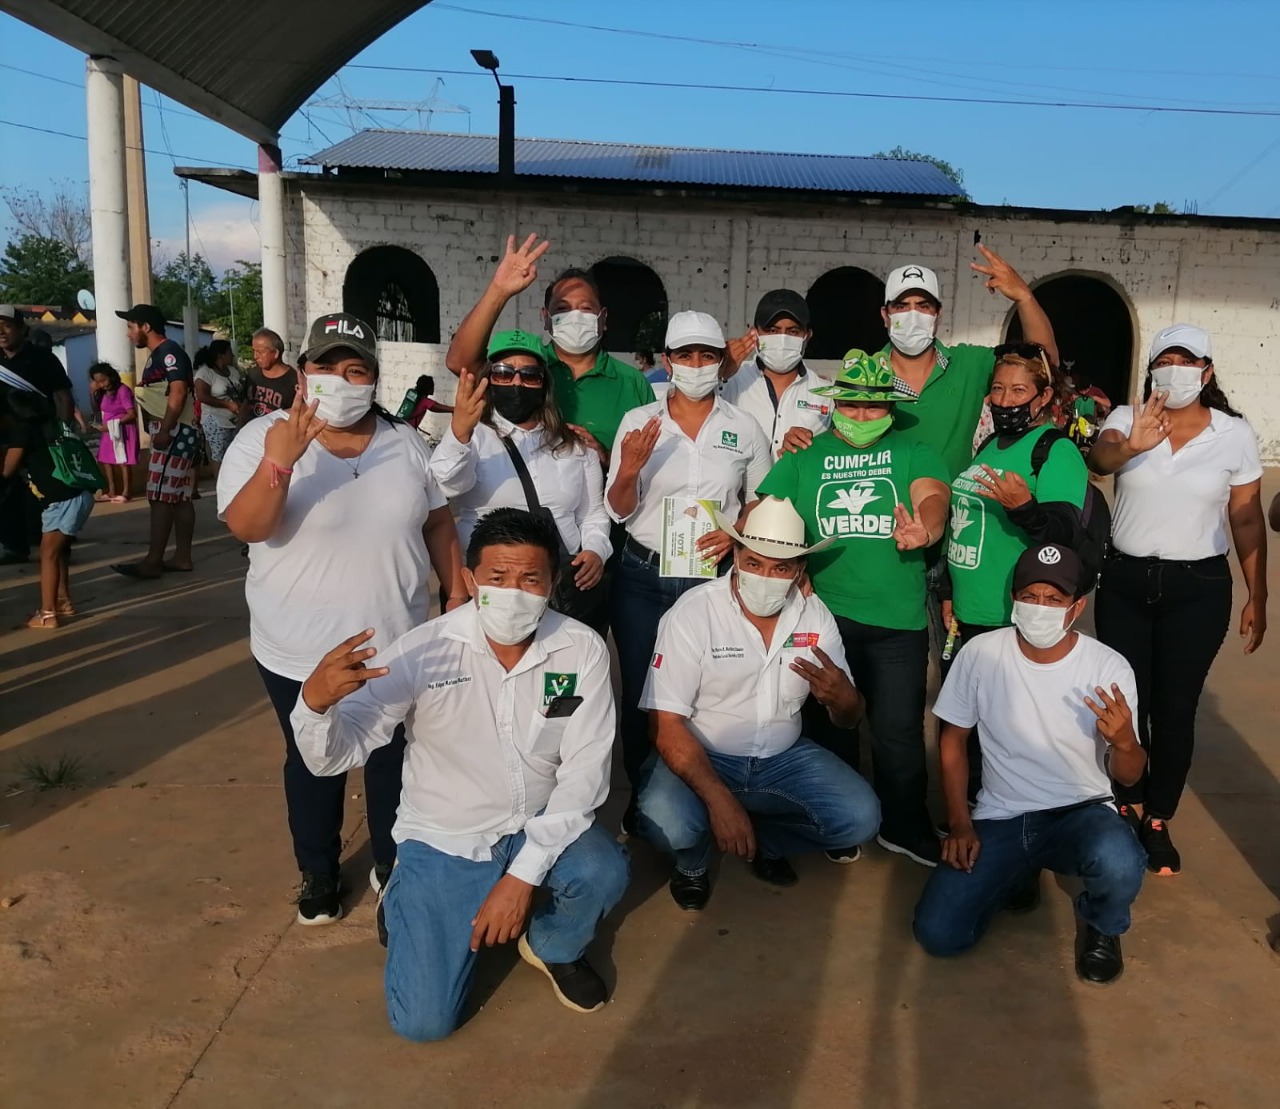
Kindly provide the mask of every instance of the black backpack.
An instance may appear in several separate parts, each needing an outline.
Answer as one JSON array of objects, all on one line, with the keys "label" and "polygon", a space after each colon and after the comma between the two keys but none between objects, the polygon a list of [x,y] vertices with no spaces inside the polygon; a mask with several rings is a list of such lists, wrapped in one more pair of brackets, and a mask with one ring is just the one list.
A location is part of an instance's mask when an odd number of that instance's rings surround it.
[{"label": "black backpack", "polygon": [[[1070,545],[1080,559],[1084,572],[1083,592],[1087,593],[1095,587],[1102,565],[1110,546],[1112,521],[1110,508],[1105,498],[1092,482],[1087,481],[1079,528]],[[1038,476],[1055,443],[1062,440],[1071,441],[1070,436],[1055,428],[1044,433],[1033,447],[1031,455],[1031,470],[1033,475]]]}]

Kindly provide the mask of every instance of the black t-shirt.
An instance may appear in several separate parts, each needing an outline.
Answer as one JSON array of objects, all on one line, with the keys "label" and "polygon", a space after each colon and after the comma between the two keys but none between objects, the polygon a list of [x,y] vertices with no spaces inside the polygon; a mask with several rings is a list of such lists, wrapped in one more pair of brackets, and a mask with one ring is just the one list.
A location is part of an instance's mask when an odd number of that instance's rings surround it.
[{"label": "black t-shirt", "polygon": [[189,390],[193,388],[194,378],[191,362],[185,350],[174,340],[166,339],[150,351],[139,382],[144,386],[161,383],[184,382]]},{"label": "black t-shirt", "polygon": [[60,361],[51,351],[27,342],[12,356],[0,355],[0,365],[21,377],[48,397],[61,390],[71,391],[72,384]]},{"label": "black t-shirt", "polygon": [[296,369],[290,368],[284,375],[272,378],[266,376],[256,364],[248,372],[248,399],[252,417],[258,417],[277,410],[291,408],[295,400],[298,386],[298,377]]},{"label": "black t-shirt", "polygon": [[53,476],[53,460],[48,445],[55,426],[52,404],[43,398],[6,387],[0,387],[0,435],[6,448],[19,447],[23,449],[21,468],[41,506],[79,496],[80,490],[64,484]]}]

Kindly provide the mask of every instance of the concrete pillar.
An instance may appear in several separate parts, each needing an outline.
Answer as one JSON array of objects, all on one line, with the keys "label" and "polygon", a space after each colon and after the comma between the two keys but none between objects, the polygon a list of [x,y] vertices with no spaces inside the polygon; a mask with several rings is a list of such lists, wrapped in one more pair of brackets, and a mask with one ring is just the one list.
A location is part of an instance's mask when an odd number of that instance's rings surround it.
[{"label": "concrete pillar", "polygon": [[[123,79],[125,123],[125,154],[130,264],[130,295],[133,302],[152,303],[151,245],[150,241],[148,196],[146,186],[140,90],[138,81],[126,74]],[[135,350],[135,370],[140,372],[145,363],[148,352],[144,349]],[[133,385],[135,381],[119,369],[127,384]]]},{"label": "concrete pillar", "polygon": [[131,305],[126,195],[125,148],[125,120],[122,70],[118,62],[108,57],[88,57],[86,64],[86,97],[90,198],[95,293],[97,316],[97,358],[113,365],[123,375],[131,374],[134,364],[134,348],[127,338],[125,322],[115,315]]},{"label": "concrete pillar", "polygon": [[259,223],[261,250],[264,325],[280,334],[286,346],[286,360],[295,364],[296,349],[295,344],[303,340],[303,335],[291,332],[288,310],[284,213],[285,198],[281,170],[281,154],[278,146],[264,144],[259,147]]}]

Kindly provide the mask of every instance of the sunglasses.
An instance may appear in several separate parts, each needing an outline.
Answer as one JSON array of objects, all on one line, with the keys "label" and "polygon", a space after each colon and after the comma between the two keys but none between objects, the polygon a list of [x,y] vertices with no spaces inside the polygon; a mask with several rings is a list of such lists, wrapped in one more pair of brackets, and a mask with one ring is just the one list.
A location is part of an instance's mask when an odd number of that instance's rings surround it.
[{"label": "sunglasses", "polygon": [[534,387],[543,385],[545,381],[545,371],[540,367],[516,367],[507,363],[498,362],[490,366],[489,375],[490,381],[496,385],[513,385],[518,377],[521,385]]},{"label": "sunglasses", "polygon": [[1052,372],[1045,349],[1041,345],[1031,342],[1010,342],[995,347],[993,352],[996,363],[1008,356],[1012,356],[1029,361],[1039,361],[1043,366],[1047,377],[1052,381]]}]

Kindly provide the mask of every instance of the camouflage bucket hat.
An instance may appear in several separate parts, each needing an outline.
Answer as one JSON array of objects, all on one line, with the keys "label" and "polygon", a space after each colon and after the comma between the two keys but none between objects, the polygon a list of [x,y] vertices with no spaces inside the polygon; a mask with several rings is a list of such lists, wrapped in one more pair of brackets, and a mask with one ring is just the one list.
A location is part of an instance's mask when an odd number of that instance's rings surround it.
[{"label": "camouflage bucket hat", "polygon": [[812,390],[813,394],[841,401],[894,402],[919,400],[918,395],[908,388],[894,373],[888,356],[881,352],[870,354],[853,348],[844,355],[842,368],[833,385]]}]

